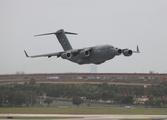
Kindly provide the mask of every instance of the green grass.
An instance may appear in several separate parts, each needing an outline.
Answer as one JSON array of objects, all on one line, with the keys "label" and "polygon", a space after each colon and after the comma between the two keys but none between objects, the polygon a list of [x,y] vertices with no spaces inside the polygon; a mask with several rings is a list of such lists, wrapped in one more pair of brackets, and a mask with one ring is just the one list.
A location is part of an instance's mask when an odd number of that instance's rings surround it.
[{"label": "green grass", "polygon": [[82,108],[70,107],[72,108],[66,107],[34,107],[21,107],[16,108],[12,107],[13,108],[0,108],[0,114],[117,114],[132,115],[130,114],[137,115],[167,115],[167,109],[159,108],[138,108],[134,109],[116,108]]}]

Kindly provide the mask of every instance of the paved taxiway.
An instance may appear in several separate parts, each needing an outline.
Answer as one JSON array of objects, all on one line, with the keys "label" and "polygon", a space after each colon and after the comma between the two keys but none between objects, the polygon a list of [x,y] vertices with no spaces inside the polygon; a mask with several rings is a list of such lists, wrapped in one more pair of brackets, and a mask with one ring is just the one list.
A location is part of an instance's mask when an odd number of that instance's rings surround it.
[{"label": "paved taxiway", "polygon": [[[43,117],[41,116],[46,117],[46,116],[51,117],[77,117],[75,118],[70,118],[65,120],[113,120],[126,119],[124,118],[129,119],[136,119],[149,118],[157,120],[162,120],[160,119],[167,120],[167,115],[83,115],[67,114],[0,114],[0,116],[5,116],[5,117],[9,116],[16,117],[14,116],[19,116],[34,117],[34,116],[39,117]],[[58,120],[57,118],[56,120]]]}]

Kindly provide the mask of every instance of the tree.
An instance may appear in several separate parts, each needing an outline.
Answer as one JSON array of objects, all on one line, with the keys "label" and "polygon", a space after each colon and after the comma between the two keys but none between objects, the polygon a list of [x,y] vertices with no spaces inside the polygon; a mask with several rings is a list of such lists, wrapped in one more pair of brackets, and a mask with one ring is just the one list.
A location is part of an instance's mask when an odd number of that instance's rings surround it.
[{"label": "tree", "polygon": [[73,104],[78,106],[79,108],[79,105],[83,103],[83,100],[79,97],[73,97],[72,102]]},{"label": "tree", "polygon": [[27,105],[28,107],[30,103],[31,106],[34,106],[35,105],[37,101],[36,100],[37,96],[35,92],[33,91],[27,91],[26,93],[26,97]]},{"label": "tree", "polygon": [[36,84],[36,80],[32,78],[29,82],[30,85],[35,85]]},{"label": "tree", "polygon": [[48,99],[44,100],[44,103],[47,103],[49,105],[51,105],[49,104],[53,102],[53,100],[51,99]]},{"label": "tree", "polygon": [[26,96],[19,92],[13,92],[13,102],[15,105],[16,106],[22,106],[22,104],[26,103]]},{"label": "tree", "polygon": [[133,96],[123,96],[121,100],[121,103],[126,104],[133,104]]}]

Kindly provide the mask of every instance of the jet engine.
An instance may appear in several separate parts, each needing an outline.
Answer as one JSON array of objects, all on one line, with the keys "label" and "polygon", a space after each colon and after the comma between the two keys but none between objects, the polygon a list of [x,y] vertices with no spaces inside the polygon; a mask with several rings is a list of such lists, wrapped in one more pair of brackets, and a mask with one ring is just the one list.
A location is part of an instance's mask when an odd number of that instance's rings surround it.
[{"label": "jet engine", "polygon": [[70,59],[72,56],[73,55],[69,52],[65,53],[64,53],[60,56],[64,59]]},{"label": "jet engine", "polygon": [[133,52],[131,51],[133,50],[125,49],[127,50],[123,50],[123,55],[126,56],[131,56]]},{"label": "jet engine", "polygon": [[121,55],[122,54],[122,50],[117,48],[115,50],[115,54],[117,55]]},{"label": "jet engine", "polygon": [[82,57],[86,57],[90,56],[90,51],[88,50],[84,50],[80,52],[80,56]]}]

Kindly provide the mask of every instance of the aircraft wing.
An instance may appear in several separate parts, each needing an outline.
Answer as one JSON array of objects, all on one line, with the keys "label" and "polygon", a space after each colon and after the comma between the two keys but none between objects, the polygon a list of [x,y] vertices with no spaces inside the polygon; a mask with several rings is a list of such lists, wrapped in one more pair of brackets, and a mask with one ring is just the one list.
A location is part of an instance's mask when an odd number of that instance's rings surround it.
[{"label": "aircraft wing", "polygon": [[46,57],[51,58],[49,57],[55,56],[60,57],[62,53],[65,53],[63,52],[59,52],[46,54],[39,55],[29,56],[25,50],[24,51],[24,52],[27,58],[28,57],[32,58],[41,57]]},{"label": "aircraft wing", "polygon": [[25,56],[31,58],[42,57],[46,57],[51,58],[49,57],[55,56],[59,57],[64,53],[68,53],[68,52],[72,54],[74,56],[78,55],[81,51],[91,51],[91,47],[89,48],[77,49],[73,49],[68,51],[58,52],[54,53],[44,54],[39,55],[29,56],[25,50],[24,51],[25,55],[27,55]]},{"label": "aircraft wing", "polygon": [[86,48],[80,49],[73,49],[65,52],[68,52],[72,54],[74,56],[78,55],[78,53],[79,55],[81,51],[91,51],[93,49],[90,47]]},{"label": "aircraft wing", "polygon": [[92,47],[86,47],[88,48],[78,49],[77,48],[78,52],[85,51],[86,50],[87,51],[91,51],[92,49]]},{"label": "aircraft wing", "polygon": [[137,50],[135,51],[132,52],[134,53],[140,53],[138,45],[137,46]]},{"label": "aircraft wing", "polygon": [[[82,51],[86,56],[89,56],[91,54],[92,48],[93,47],[87,47],[89,48],[78,49],[78,53],[75,54],[80,54]],[[87,54],[88,55],[86,55],[86,54]]]},{"label": "aircraft wing", "polygon": [[[140,53],[138,45],[137,44],[137,48],[136,51],[129,50],[133,53]],[[127,48],[126,49],[122,49],[122,51],[126,51],[130,49]]]}]

